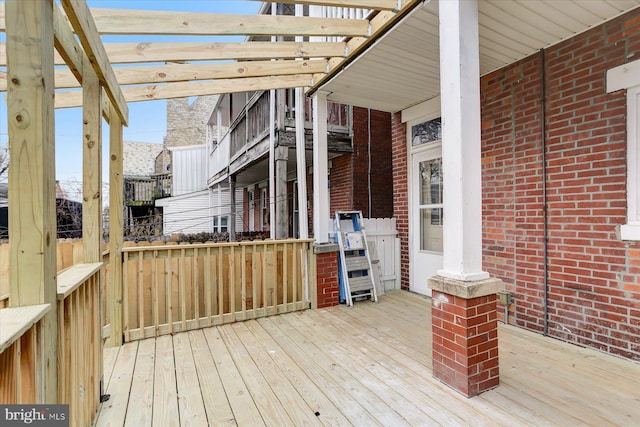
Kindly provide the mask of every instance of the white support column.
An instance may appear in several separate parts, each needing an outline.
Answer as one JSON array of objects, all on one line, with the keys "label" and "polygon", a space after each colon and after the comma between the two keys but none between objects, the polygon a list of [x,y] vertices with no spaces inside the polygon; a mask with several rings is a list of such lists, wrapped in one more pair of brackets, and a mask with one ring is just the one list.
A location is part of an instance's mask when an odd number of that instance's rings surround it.
[{"label": "white support column", "polygon": [[328,158],[327,135],[327,94],[319,91],[313,95],[313,167],[314,171],[313,176],[313,217],[314,237],[316,243],[328,243],[329,221],[329,200],[328,177]]},{"label": "white support column", "polygon": [[444,201],[444,250],[443,269],[437,272],[440,276],[463,281],[474,281],[489,278],[488,273],[482,271],[482,210],[481,177],[481,133],[479,67],[478,0],[451,0],[439,3],[440,35],[440,68],[443,134],[443,177],[446,194]]},{"label": "white support column", "polygon": [[[305,120],[306,108],[305,97],[303,88],[295,88],[295,103],[296,149],[297,179],[298,215],[299,237],[306,240],[309,236],[308,225],[307,202],[306,162],[306,151]],[[295,5],[296,16],[303,16],[303,5]],[[295,38],[297,42],[302,42],[303,38],[299,36]]]}]

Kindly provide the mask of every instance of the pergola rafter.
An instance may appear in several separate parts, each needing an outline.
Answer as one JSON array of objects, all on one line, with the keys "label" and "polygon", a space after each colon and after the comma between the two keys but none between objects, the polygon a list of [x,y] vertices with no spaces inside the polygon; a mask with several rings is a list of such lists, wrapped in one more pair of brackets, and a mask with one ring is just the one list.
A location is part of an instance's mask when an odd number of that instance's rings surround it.
[{"label": "pergola rafter", "polygon": [[[111,64],[139,64],[163,62],[187,62],[210,61],[250,60],[329,58],[347,57],[346,42],[217,42],[213,43],[205,42],[125,42],[123,43],[105,43],[104,47]],[[0,43],[0,66],[6,66],[6,43]],[[56,52],[54,56],[54,65],[63,65],[67,62]]]},{"label": "pergola rafter", "polygon": [[[353,57],[371,45],[382,32],[423,0],[290,0],[281,3],[369,9],[369,19],[313,18],[296,16],[244,15],[117,9],[88,9],[82,0],[62,0],[63,9],[54,10],[57,51],[53,59],[56,65],[66,64],[69,68],[55,70],[55,89],[81,88],[83,67],[90,63],[103,84],[105,94],[118,111],[126,111],[126,102],[167,99],[185,96],[208,95],[246,91],[301,87],[313,91],[318,84],[350,62]],[[181,42],[136,42],[100,43],[100,35],[130,36],[185,36],[247,36],[304,36],[309,41]],[[56,91],[56,109],[82,106],[81,91]],[[6,66],[6,45],[0,42],[0,66]],[[4,4],[0,2],[0,30],[5,31]],[[315,41],[314,36],[329,36],[342,40],[333,42]],[[0,75],[0,91],[7,88],[6,75]],[[83,48],[92,53],[83,59]],[[111,64],[127,64],[131,66],[110,67]]]},{"label": "pergola rafter", "polygon": [[368,36],[369,29],[367,20],[264,15],[236,15],[189,12],[113,9],[91,9],[98,33],[102,35],[166,35],[175,36],[179,35],[218,36],[333,36]]}]

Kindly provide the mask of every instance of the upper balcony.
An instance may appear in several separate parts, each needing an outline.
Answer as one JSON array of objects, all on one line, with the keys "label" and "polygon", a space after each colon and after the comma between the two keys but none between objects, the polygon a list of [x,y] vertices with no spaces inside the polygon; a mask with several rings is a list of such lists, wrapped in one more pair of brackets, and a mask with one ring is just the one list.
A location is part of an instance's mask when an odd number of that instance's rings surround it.
[{"label": "upper balcony", "polygon": [[[247,162],[260,157],[268,151],[268,139],[270,131],[269,91],[261,91],[253,94],[243,108],[236,112],[229,106],[218,106],[224,110],[226,115],[236,115],[235,120],[227,127],[223,124],[217,125],[225,129],[226,133],[220,132],[218,138],[210,134],[212,149],[209,156],[209,177],[214,179],[234,162]],[[329,151],[350,151],[352,147],[351,139],[353,134],[352,117],[352,107],[347,105],[329,102],[327,106],[327,124]],[[296,113],[293,89],[276,91],[276,119],[273,125],[277,130],[276,145],[282,145],[293,146],[295,138],[295,123]],[[306,100],[305,111],[305,127],[307,138],[307,149],[311,149],[312,111],[312,105],[311,100]],[[233,99],[243,101],[248,98],[249,93],[243,97]]]},{"label": "upper balcony", "polygon": [[134,177],[124,177],[124,201],[126,206],[153,206],[156,199],[168,197],[172,196],[172,175],[168,173],[156,174],[150,176]]}]

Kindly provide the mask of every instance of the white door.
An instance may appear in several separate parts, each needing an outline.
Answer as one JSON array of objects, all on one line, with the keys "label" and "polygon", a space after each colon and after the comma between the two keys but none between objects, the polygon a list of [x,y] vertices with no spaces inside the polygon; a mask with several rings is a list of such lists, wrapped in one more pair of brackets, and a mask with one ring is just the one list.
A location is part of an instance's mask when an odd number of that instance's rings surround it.
[{"label": "white door", "polygon": [[411,253],[411,276],[410,289],[415,292],[431,296],[431,291],[426,283],[428,278],[437,274],[437,270],[442,269],[443,237],[443,203],[442,166],[442,152],[440,142],[435,142],[417,152],[412,153],[411,172],[411,211],[409,232]]}]

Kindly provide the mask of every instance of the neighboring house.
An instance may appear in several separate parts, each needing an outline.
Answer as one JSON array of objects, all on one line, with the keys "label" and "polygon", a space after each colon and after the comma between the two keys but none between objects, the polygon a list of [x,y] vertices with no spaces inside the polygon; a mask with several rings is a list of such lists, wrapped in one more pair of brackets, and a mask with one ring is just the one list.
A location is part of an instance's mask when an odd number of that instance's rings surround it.
[{"label": "neighboring house", "polygon": [[[62,187],[60,183],[56,180],[56,211],[57,233],[57,238],[82,238],[82,202],[77,201],[72,199]],[[9,239],[8,220],[8,184],[4,183],[0,183],[0,240]]]},{"label": "neighboring house", "polygon": [[162,226],[164,236],[176,233],[191,234],[212,231],[211,220],[213,209],[210,203],[207,179],[208,154],[206,143],[210,129],[207,122],[219,96],[204,96],[193,99],[184,98],[167,100],[167,134],[164,139],[164,149],[156,160],[156,168],[162,168],[170,172],[172,177],[171,197],[156,201],[156,206],[163,209]]},{"label": "neighboring house", "polygon": [[[213,231],[228,231],[233,220],[234,231],[252,232],[269,231],[275,226],[272,237],[299,237],[297,183],[296,142],[294,89],[229,94],[221,96],[211,116],[208,146],[210,151],[208,184],[211,191],[211,204],[214,208],[212,222]],[[339,210],[362,210],[365,217],[388,217],[392,216],[391,155],[390,114],[365,108],[356,108],[340,103],[329,103],[327,111],[327,138],[329,165],[330,215]],[[313,166],[312,147],[312,103],[307,99],[304,110],[306,181],[308,218],[311,229]],[[278,4],[277,15],[294,14],[294,6]],[[271,93],[274,93],[275,119],[271,124],[270,113]],[[263,4],[260,14],[271,14],[271,4]],[[274,127],[273,154],[270,147],[271,140],[270,125]],[[270,187],[270,172],[274,175],[275,188]],[[229,197],[235,187],[235,203]],[[270,218],[274,202],[274,218]],[[260,40],[255,36],[251,41]]]},{"label": "neighboring house", "polygon": [[161,155],[164,146],[154,143],[124,141],[123,146],[124,207],[124,223],[125,235],[143,238],[161,233],[161,212],[155,208],[154,203],[156,199],[171,196],[171,174],[165,171],[156,169],[156,159]]},{"label": "neighboring house", "polygon": [[73,192],[77,193],[75,198],[80,198],[79,189],[70,187],[69,185],[65,186],[56,180],[56,207],[57,229],[57,238],[82,238],[82,202],[74,199]]}]

